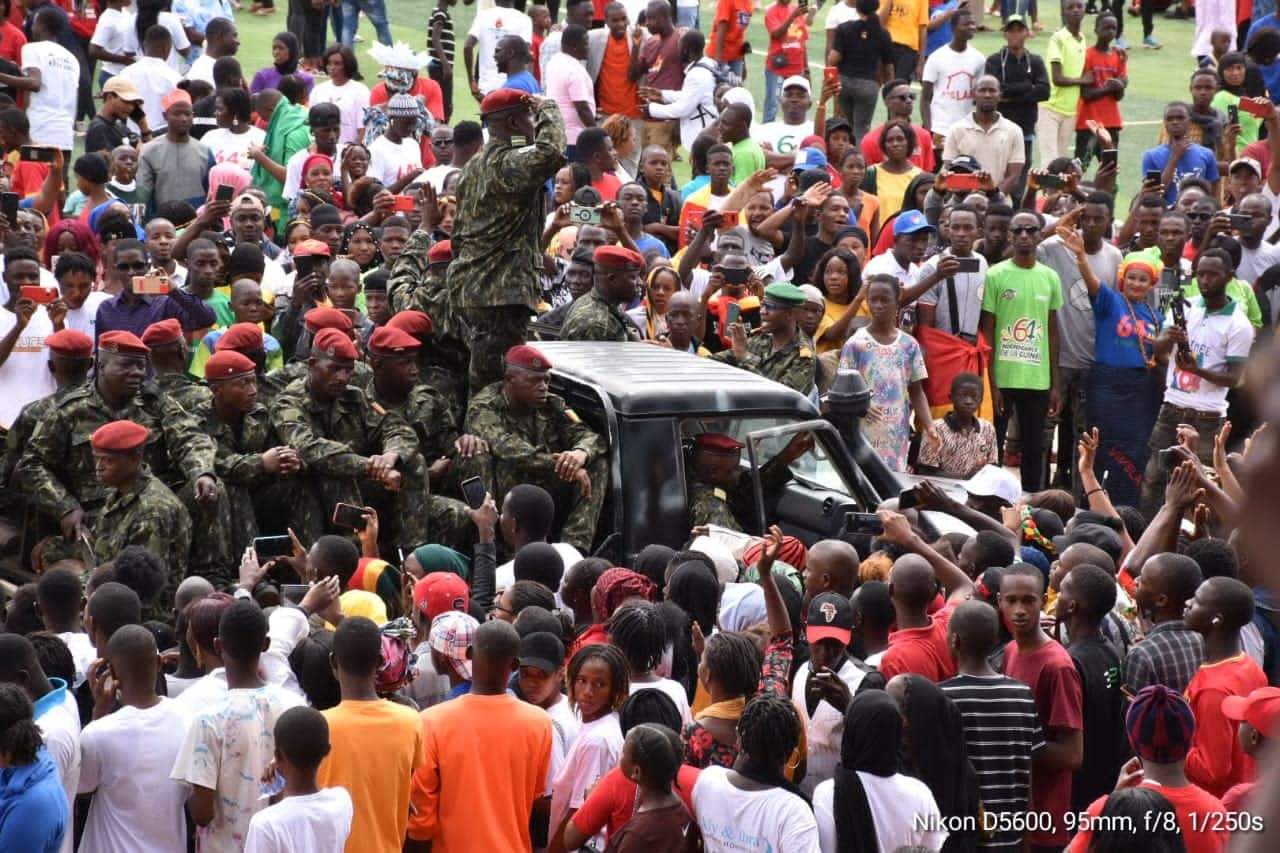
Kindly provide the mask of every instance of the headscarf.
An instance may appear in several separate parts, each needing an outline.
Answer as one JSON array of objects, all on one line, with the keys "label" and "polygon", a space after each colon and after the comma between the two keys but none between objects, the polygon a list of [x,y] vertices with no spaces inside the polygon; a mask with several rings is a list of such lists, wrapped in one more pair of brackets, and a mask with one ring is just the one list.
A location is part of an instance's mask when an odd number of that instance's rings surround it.
[{"label": "headscarf", "polygon": [[334,185],[337,186],[337,177],[334,173],[334,164],[332,158],[327,155],[320,153],[312,153],[304,160],[301,172],[301,178],[302,184],[305,188],[307,176],[312,166],[317,163],[322,162],[329,166],[333,177]]},{"label": "headscarf", "polygon": [[638,553],[633,562],[633,570],[647,577],[660,589],[665,586],[665,571],[667,566],[674,557],[676,552],[667,546],[655,543],[646,546]]},{"label": "headscarf", "polygon": [[356,221],[347,226],[344,231],[342,244],[340,249],[342,255],[349,257],[349,249],[352,238],[356,233],[362,231],[368,234],[373,241],[374,253],[370,261],[360,267],[362,273],[381,265],[383,259],[381,252],[377,233],[373,227],[364,222]]},{"label": "headscarf", "polygon": [[362,590],[375,593],[386,602],[393,603],[399,600],[401,588],[400,571],[383,560],[375,558],[361,558],[355,571],[347,583],[347,590]]},{"label": "headscarf", "polygon": [[668,584],[667,593],[670,600],[678,605],[697,622],[704,636],[710,636],[716,625],[716,619],[721,591],[720,584],[710,568],[702,561],[688,561],[677,567]]},{"label": "headscarf", "polygon": [[281,76],[291,75],[297,72],[299,59],[301,51],[298,38],[291,32],[284,31],[279,33],[273,38],[273,42],[280,42],[285,46],[288,52],[288,57],[284,63],[274,63],[275,68]]},{"label": "headscarf", "polygon": [[1123,292],[1125,277],[1129,269],[1140,269],[1145,271],[1151,280],[1153,286],[1159,281],[1163,266],[1162,261],[1152,253],[1144,252],[1131,252],[1123,258],[1116,275],[1117,290]]},{"label": "headscarf", "polygon": [[623,568],[611,568],[600,576],[591,592],[591,600],[593,615],[602,623],[627,599],[637,597],[653,602],[657,600],[657,586],[647,577],[632,570]]},{"label": "headscarf", "polygon": [[464,555],[457,551],[439,544],[427,544],[416,549],[411,553],[421,566],[424,576],[436,572],[446,572],[454,574],[468,580],[470,573],[470,563]]},{"label": "headscarf", "polygon": [[96,264],[99,258],[99,245],[96,236],[88,225],[78,219],[72,218],[65,218],[52,226],[48,231],[44,245],[44,262],[49,263],[52,258],[60,253],[58,247],[59,240],[62,234],[69,233],[73,236],[77,245],[75,250],[85,255]]},{"label": "headscarf", "polygon": [[387,623],[381,627],[382,662],[377,671],[375,682],[376,691],[380,696],[396,692],[409,681],[414,657],[410,648],[410,643],[415,633],[411,620],[406,617],[401,617]]},{"label": "headscarf", "polygon": [[[904,711],[910,730],[907,772],[924,782],[930,788],[942,818],[976,818],[979,810],[977,778],[968,757],[962,721],[958,708],[935,683],[919,674],[906,675],[907,685]],[[970,834],[952,834],[945,847],[948,851],[976,849],[977,832]]]},{"label": "headscarf", "polygon": [[896,702],[883,690],[869,690],[855,695],[847,708],[841,744],[841,755],[834,774],[834,818],[838,853],[878,853],[880,849],[876,829],[859,771],[881,778],[888,778],[898,772],[898,750],[902,735],[903,721]]},{"label": "headscarf", "polygon": [[238,196],[253,182],[250,173],[242,167],[232,162],[223,162],[217,164],[210,169],[208,177],[209,190],[206,199],[212,202],[216,197],[216,190],[222,186],[231,186],[233,190],[232,197]]}]

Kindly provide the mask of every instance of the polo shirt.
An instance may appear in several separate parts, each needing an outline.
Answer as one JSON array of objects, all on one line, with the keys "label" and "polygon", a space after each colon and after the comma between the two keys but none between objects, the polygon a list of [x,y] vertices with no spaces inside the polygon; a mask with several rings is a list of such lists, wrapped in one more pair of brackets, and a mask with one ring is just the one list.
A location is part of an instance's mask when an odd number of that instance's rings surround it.
[{"label": "polo shirt", "polygon": [[997,121],[987,129],[976,123],[972,112],[951,126],[947,135],[943,151],[943,162],[954,160],[958,156],[966,155],[974,157],[997,183],[1003,179],[1010,164],[1023,165],[1026,160],[1023,131],[1018,125],[997,113]]},{"label": "polo shirt", "polygon": [[1075,115],[1078,108],[1080,93],[1080,86],[1054,86],[1052,78],[1052,63],[1057,62],[1061,64],[1064,77],[1078,78],[1082,75],[1086,53],[1086,44],[1083,34],[1074,37],[1066,27],[1062,27],[1051,36],[1044,60],[1050,71],[1050,98],[1042,103],[1043,107],[1065,116]]},{"label": "polo shirt", "polygon": [[[1185,310],[1189,344],[1201,368],[1220,371],[1230,364],[1247,360],[1255,332],[1245,314],[1234,300],[1229,299],[1221,309],[1208,311],[1202,297],[1193,300]],[[1178,369],[1175,359],[1170,357],[1164,401],[1171,405],[1224,416],[1227,412],[1227,388],[1207,381],[1198,376]],[[1166,327],[1173,324],[1171,311],[1165,322]]]}]

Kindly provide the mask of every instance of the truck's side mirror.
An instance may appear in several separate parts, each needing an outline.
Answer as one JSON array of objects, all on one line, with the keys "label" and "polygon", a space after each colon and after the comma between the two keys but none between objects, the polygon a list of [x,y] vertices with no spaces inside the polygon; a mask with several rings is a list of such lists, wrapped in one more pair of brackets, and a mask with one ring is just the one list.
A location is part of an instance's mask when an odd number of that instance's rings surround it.
[{"label": "truck's side mirror", "polygon": [[867,415],[870,405],[871,391],[858,371],[853,369],[841,369],[825,398],[824,417],[833,424],[841,435],[847,437],[857,434],[860,429],[860,421]]}]

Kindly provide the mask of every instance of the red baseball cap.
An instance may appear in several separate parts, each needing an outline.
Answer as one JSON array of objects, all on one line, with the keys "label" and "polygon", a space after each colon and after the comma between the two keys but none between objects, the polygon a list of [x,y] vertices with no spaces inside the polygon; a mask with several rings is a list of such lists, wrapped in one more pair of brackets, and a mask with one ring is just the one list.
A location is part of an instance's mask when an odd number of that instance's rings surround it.
[{"label": "red baseball cap", "polygon": [[1246,696],[1229,696],[1222,701],[1222,712],[1228,719],[1247,722],[1264,737],[1269,737],[1275,733],[1275,725],[1280,716],[1280,687],[1267,686],[1256,689]]},{"label": "red baseball cap", "polygon": [[440,614],[453,610],[467,612],[469,607],[469,586],[463,578],[450,572],[433,572],[418,580],[414,587],[413,599],[414,607],[432,623]]}]

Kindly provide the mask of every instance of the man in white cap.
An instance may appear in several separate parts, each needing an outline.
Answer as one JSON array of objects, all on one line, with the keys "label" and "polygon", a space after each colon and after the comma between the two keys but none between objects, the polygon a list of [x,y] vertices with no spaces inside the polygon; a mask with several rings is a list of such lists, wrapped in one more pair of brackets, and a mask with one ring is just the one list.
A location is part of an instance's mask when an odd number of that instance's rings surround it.
[{"label": "man in white cap", "polygon": [[1000,511],[1003,507],[1015,504],[1022,493],[1020,482],[1014,475],[995,465],[986,465],[962,484],[968,496],[967,505],[994,518],[1000,518]]},{"label": "man in white cap", "polygon": [[804,76],[793,75],[782,80],[781,109],[782,117],[780,121],[772,121],[752,126],[751,136],[766,149],[767,166],[781,170],[790,170],[795,161],[795,155],[801,141],[813,132],[813,124],[808,112],[812,104],[810,83]]}]

